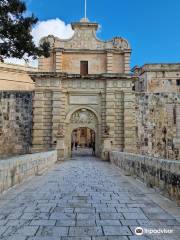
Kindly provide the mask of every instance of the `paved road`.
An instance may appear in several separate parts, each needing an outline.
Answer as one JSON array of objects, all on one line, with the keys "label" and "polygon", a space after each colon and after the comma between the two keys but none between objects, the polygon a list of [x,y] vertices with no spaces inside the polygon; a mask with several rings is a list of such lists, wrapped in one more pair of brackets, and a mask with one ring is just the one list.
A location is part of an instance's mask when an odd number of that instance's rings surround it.
[{"label": "paved road", "polygon": [[[5,240],[89,240],[120,240],[153,239],[160,239],[175,240],[180,239],[180,231],[178,236],[178,231],[180,224],[169,214],[148,198],[148,194],[142,193],[135,185],[130,182],[120,173],[118,168],[107,163],[91,157],[83,157],[77,156],[76,158],[57,165],[51,170],[42,176],[36,176],[23,184],[12,189],[0,197],[0,239]],[[133,232],[138,225],[147,228],[173,229],[174,233],[163,236],[155,236],[147,235],[147,237],[137,237]]]}]

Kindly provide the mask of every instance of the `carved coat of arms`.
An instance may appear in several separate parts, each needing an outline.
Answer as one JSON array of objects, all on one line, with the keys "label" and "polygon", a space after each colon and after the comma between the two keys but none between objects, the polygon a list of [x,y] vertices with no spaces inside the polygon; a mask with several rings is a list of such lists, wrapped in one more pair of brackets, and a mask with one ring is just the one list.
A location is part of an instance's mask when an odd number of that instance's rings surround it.
[{"label": "carved coat of arms", "polygon": [[93,123],[95,121],[95,117],[94,113],[91,112],[91,111],[84,109],[86,110],[80,110],[74,113],[71,118],[71,123],[83,123],[81,124],[89,123]]}]

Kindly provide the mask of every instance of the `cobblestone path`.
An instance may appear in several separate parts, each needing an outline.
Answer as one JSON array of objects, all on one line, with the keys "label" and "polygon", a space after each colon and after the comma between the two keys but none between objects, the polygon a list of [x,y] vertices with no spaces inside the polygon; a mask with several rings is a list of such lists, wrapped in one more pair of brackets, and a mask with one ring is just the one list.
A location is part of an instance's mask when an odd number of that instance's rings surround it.
[{"label": "cobblestone path", "polygon": [[[0,239],[5,240],[89,240],[120,240],[153,239],[180,240],[180,232],[178,232],[180,225],[174,217],[161,208],[149,198],[150,193],[145,194],[125,177],[120,173],[119,169],[109,163],[90,157],[77,157],[73,160],[67,161],[61,164],[57,164],[54,168],[43,175],[34,177],[20,185],[8,191],[0,197]],[[137,226],[154,229],[162,228],[173,229],[174,233],[170,234],[155,236],[149,235],[145,236],[135,236],[134,231]]]}]

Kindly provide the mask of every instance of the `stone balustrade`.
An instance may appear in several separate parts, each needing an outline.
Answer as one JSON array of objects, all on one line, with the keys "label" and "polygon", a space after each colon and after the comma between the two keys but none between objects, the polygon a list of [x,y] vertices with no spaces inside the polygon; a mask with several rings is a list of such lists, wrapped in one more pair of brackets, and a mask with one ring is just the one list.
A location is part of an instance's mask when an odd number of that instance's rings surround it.
[{"label": "stone balustrade", "polygon": [[175,200],[180,204],[180,161],[176,160],[172,160],[162,159],[157,158],[148,156],[122,152],[112,151],[110,154],[110,161],[114,164],[120,168],[125,171],[125,173],[138,178],[147,184],[147,186],[159,189],[161,191],[167,196]]},{"label": "stone balustrade", "polygon": [[21,182],[29,177],[29,176],[38,175],[40,174],[47,169],[49,169],[57,160],[57,151],[47,151],[49,152],[44,152],[19,156],[13,157],[8,159],[0,160],[0,192],[2,192],[17,184],[21,183]]}]

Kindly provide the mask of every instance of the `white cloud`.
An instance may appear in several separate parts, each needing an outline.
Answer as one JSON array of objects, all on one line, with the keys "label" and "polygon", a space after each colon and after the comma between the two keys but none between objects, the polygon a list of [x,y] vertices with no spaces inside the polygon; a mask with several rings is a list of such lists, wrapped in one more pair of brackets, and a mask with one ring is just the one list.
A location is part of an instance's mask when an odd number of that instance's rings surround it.
[{"label": "white cloud", "polygon": [[67,24],[66,26],[65,22],[57,18],[56,19],[52,19],[45,21],[41,21],[34,27],[32,31],[32,35],[36,44],[38,44],[41,38],[45,36],[52,35],[53,35],[60,38],[65,39],[69,38],[73,35],[73,31],[70,24]]},{"label": "white cloud", "polygon": [[23,65],[23,66],[27,64],[28,65],[34,67],[38,67],[38,60],[34,60],[31,58],[29,58],[28,62],[24,62],[26,61],[24,59],[12,58],[8,58],[7,60],[6,58],[4,62],[7,63],[19,65]]},{"label": "white cloud", "polygon": [[[38,45],[41,38],[42,38],[49,35],[53,35],[62,39],[66,39],[72,37],[73,33],[74,33],[72,29],[70,24],[67,24],[63,21],[58,18],[54,19],[52,19],[45,21],[39,21],[36,25],[32,30],[32,34],[35,44]],[[9,58],[11,59],[6,59],[5,62],[24,65],[25,63],[26,62],[22,59],[18,59],[12,58],[14,59]],[[37,62],[35,59],[35,61],[30,59],[29,64],[29,65],[33,66],[37,66]]]}]

